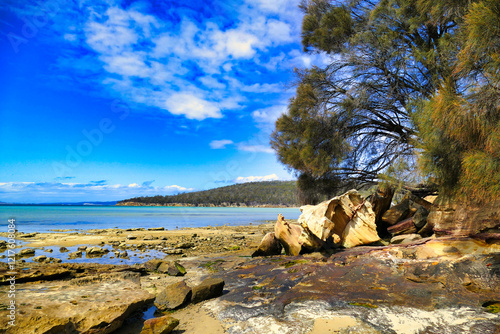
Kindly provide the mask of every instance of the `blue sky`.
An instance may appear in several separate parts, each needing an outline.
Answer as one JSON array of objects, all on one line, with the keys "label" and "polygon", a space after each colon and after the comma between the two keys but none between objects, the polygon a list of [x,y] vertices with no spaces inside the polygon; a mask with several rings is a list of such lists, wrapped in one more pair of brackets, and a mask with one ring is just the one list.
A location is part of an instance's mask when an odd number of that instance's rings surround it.
[{"label": "blue sky", "polygon": [[296,0],[182,1],[49,0],[45,1],[3,0],[0,4],[0,172],[0,201],[30,203],[62,201],[95,201],[118,200],[134,196],[167,194],[212,188],[235,183],[264,180],[288,180],[294,178],[278,161],[268,143],[277,116],[286,110],[286,104],[293,95],[294,67],[302,68],[326,62],[324,54],[303,54],[300,42],[300,27],[302,16]]}]

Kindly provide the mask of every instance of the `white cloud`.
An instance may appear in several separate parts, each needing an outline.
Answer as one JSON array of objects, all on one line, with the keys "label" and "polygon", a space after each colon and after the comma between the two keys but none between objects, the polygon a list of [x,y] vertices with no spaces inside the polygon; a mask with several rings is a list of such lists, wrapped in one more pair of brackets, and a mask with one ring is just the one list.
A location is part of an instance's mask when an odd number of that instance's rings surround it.
[{"label": "white cloud", "polygon": [[135,76],[145,78],[151,76],[151,68],[145,64],[144,59],[138,52],[133,53],[130,52],[119,55],[107,56],[100,57],[107,64],[103,67],[109,72],[119,74],[125,76]]},{"label": "white cloud", "polygon": [[279,180],[279,177],[275,174],[270,174],[272,175],[263,176],[259,176],[237,177],[234,181],[234,182],[239,183],[256,182],[265,181],[270,181]]},{"label": "white cloud", "polygon": [[227,145],[229,145],[234,144],[232,140],[214,140],[209,144],[211,149],[225,149]]},{"label": "white cloud", "polygon": [[263,145],[250,145],[252,144],[239,143],[237,146],[237,148],[241,151],[253,152],[268,153],[274,153],[274,150],[271,148],[267,146]]},{"label": "white cloud", "polygon": [[0,183],[0,201],[6,202],[25,203],[64,202],[99,201],[119,200],[139,196],[170,195],[182,192],[193,191],[193,188],[188,188],[176,185],[172,185],[160,187],[151,186],[151,182],[147,182],[140,184],[136,183],[132,183],[128,185],[115,184],[111,185],[90,183],[86,184],[82,183],[70,183],[48,182],[37,183],[33,182],[7,182],[5,183]]},{"label": "white cloud", "polygon": [[165,104],[168,110],[173,114],[180,115],[184,115],[190,119],[202,120],[209,117],[216,118],[221,118],[222,116],[220,109],[215,103],[200,98],[188,93],[176,93],[167,98]]},{"label": "white cloud", "polygon": [[282,114],[287,112],[287,105],[281,104],[283,105],[278,105],[262,109],[259,109],[252,112],[252,116],[254,120],[260,123],[266,123],[273,126],[276,121]]},{"label": "white cloud", "polygon": [[259,41],[259,39],[254,35],[245,31],[236,29],[232,29],[225,32],[219,31],[215,32],[212,37],[215,42],[215,50],[222,52],[229,56],[236,58],[248,58],[253,56],[256,52],[256,48],[255,48]]}]

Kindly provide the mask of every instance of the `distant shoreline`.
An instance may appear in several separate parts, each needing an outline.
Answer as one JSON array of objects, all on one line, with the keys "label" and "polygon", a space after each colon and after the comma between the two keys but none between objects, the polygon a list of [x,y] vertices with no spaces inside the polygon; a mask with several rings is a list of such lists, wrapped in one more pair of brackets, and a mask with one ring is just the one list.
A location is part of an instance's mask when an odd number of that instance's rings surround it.
[{"label": "distant shoreline", "polygon": [[229,204],[230,203],[220,205],[210,204],[203,203],[203,204],[179,203],[167,203],[163,204],[157,203],[150,203],[128,202],[118,202],[115,206],[146,206],[169,207],[217,207],[240,208],[300,208],[297,206],[279,205],[271,204],[249,205],[243,203],[233,204],[235,203]]}]

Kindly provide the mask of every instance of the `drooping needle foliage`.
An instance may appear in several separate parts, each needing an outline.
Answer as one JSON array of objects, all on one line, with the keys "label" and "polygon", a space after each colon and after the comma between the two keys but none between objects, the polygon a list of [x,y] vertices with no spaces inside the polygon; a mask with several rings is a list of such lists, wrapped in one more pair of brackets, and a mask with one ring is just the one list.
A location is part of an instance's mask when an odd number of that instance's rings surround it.
[{"label": "drooping needle foliage", "polygon": [[412,168],[419,157],[425,181],[440,185],[442,189],[476,195],[486,192],[499,192],[499,178],[498,147],[500,139],[498,118],[499,40],[499,5],[497,1],[441,0],[406,0],[354,1],[308,0],[301,4],[304,14],[302,29],[304,51],[321,53],[330,60],[326,66],[297,70],[299,80],[296,96],[290,101],[288,111],[277,120],[271,143],[281,162],[293,170],[303,179],[338,185],[376,181],[396,165]]}]

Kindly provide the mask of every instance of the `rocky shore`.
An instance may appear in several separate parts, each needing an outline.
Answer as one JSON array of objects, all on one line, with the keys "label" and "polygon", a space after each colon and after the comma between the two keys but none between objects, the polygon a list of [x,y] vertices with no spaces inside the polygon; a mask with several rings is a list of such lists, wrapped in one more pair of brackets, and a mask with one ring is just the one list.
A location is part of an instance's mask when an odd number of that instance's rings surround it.
[{"label": "rocky shore", "polygon": [[[463,333],[492,334],[500,332],[500,241],[496,238],[456,235],[426,236],[423,232],[413,239],[402,233],[399,239],[391,236],[367,245],[358,243],[372,236],[367,233],[370,205],[354,203],[354,211],[362,220],[351,218],[343,230],[338,232],[338,247],[291,255],[280,255],[252,257],[264,236],[284,239],[279,229],[302,225],[304,240],[323,242],[310,238],[316,225],[296,224],[281,217],[276,223],[233,227],[225,226],[168,231],[161,228],[120,230],[59,231],[52,233],[19,234],[24,255],[17,258],[15,281],[15,326],[9,326],[10,309],[4,297],[0,306],[0,333],[108,333],[129,334],[170,333],[314,333],[441,333]],[[10,269],[4,262],[0,269],[0,295],[7,296],[12,290]],[[340,200],[337,212],[346,212],[348,202]],[[303,211],[314,217],[319,207]],[[356,239],[343,232],[348,229],[356,234]],[[306,249],[306,243],[300,241],[301,250]],[[407,219],[402,213],[399,222]],[[359,244],[352,248],[353,239]],[[398,226],[398,221],[388,226]]]}]

